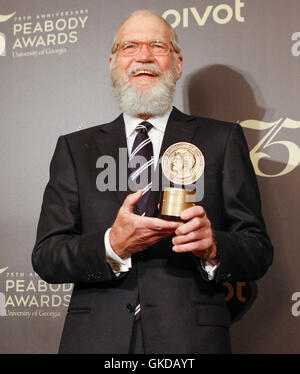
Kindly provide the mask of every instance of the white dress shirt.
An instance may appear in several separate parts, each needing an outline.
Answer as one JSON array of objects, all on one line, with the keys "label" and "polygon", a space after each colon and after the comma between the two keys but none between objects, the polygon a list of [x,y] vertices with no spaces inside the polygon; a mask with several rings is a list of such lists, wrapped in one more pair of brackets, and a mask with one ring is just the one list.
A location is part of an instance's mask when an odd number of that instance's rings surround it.
[{"label": "white dress shirt", "polygon": [[[152,117],[146,121],[152,124],[152,128],[148,132],[149,137],[153,145],[154,165],[156,168],[158,161],[162,142],[165,130],[171,111],[171,110],[162,117]],[[131,267],[131,257],[122,260],[112,249],[109,240],[109,234],[111,227],[106,231],[104,239],[107,260],[117,277],[120,273],[129,271]],[[123,116],[124,121],[128,152],[130,156],[134,141],[137,134],[136,128],[142,121],[140,118],[132,117],[124,113]],[[201,261],[203,267],[207,272],[209,281],[213,279],[218,265],[213,266],[206,261]]]}]

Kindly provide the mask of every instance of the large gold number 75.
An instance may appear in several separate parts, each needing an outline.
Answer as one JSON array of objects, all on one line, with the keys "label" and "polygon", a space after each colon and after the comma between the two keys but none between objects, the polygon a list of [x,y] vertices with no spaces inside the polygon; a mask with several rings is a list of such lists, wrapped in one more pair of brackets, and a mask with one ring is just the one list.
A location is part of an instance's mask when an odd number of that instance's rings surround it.
[{"label": "large gold number 75", "polygon": [[[296,129],[300,127],[300,122],[287,118],[285,119],[281,119],[275,122],[271,123],[264,122],[255,120],[247,120],[240,123],[242,127],[258,130],[265,130],[270,129],[267,133],[257,144],[250,152],[250,157],[255,171],[257,175],[265,177],[278,177],[289,173],[297,167],[300,161],[300,148],[294,143],[290,141],[272,141],[282,128]],[[289,156],[286,166],[284,167],[282,171],[276,174],[267,174],[260,170],[259,165],[259,160],[262,158],[270,158],[269,154],[262,151],[273,147],[277,145],[281,145],[287,148]]]}]

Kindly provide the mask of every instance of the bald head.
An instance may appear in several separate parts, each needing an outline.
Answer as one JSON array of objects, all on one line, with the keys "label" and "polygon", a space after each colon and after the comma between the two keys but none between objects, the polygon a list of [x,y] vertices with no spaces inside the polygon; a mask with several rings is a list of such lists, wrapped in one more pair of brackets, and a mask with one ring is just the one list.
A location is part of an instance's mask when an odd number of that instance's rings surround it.
[{"label": "bald head", "polygon": [[176,53],[180,53],[180,49],[177,34],[167,21],[162,17],[155,13],[149,10],[136,10],[124,20],[119,27],[115,35],[111,51],[113,54],[116,50],[118,42],[122,39],[122,33],[125,27],[132,25],[134,25],[137,20],[143,20],[143,22],[147,21],[151,24],[152,23],[157,25],[157,27],[165,29],[167,34],[169,35],[169,38],[173,45],[174,49]]}]

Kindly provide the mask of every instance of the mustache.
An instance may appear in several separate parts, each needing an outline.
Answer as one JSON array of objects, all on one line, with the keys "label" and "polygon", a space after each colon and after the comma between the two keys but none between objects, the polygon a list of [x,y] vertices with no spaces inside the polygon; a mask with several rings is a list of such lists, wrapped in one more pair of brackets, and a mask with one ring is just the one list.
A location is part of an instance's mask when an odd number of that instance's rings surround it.
[{"label": "mustache", "polygon": [[135,75],[137,72],[142,71],[146,71],[155,76],[159,76],[162,74],[162,70],[156,65],[152,63],[133,63],[129,68],[127,71],[127,74],[129,77]]}]

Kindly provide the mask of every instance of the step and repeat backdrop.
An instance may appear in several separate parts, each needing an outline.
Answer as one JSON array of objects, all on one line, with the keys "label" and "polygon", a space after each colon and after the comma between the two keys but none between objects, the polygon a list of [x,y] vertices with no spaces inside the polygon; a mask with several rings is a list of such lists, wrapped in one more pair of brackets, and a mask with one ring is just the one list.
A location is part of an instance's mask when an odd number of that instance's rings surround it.
[{"label": "step and repeat backdrop", "polygon": [[176,29],[184,58],[183,75],[177,86],[175,105],[186,113],[241,123],[248,142],[251,157],[258,179],[266,224],[275,248],[274,263],[264,278],[256,282],[223,283],[232,318],[232,347],[234,353],[300,353],[300,272],[299,215],[300,107],[300,4],[299,0],[104,0],[0,0],[0,161],[1,197],[0,222],[0,353],[56,353],[73,284],[51,285],[46,283],[32,270],[31,257],[44,188],[48,178],[49,165],[58,136],[64,134],[110,121],[119,114],[112,92],[108,64],[111,44],[117,27],[128,14],[137,9],[151,9],[164,17]]}]

